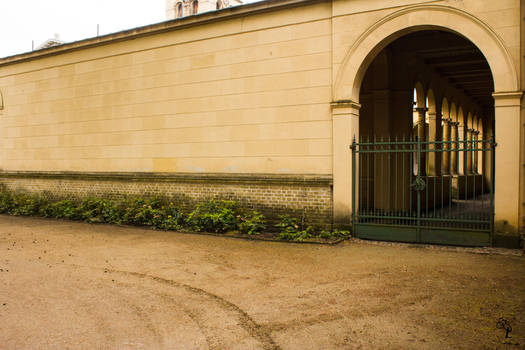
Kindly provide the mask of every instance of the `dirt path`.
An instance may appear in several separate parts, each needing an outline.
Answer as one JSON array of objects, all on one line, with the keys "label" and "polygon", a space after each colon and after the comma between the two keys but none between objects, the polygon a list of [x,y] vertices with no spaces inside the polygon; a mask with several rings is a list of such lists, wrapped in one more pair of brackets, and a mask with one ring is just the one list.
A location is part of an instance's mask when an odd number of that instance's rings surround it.
[{"label": "dirt path", "polygon": [[[232,239],[28,218],[0,216],[0,349],[332,349],[525,349],[525,256],[482,255],[456,251],[346,242],[337,246],[324,246],[245,241]],[[505,342],[504,331],[495,328],[499,316],[508,319],[514,329],[510,340]]]}]

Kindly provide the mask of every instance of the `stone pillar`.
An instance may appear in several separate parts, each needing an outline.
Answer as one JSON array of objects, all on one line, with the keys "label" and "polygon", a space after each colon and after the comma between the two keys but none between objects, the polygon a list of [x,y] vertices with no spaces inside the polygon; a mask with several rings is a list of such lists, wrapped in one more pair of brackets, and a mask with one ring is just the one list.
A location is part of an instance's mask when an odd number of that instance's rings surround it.
[{"label": "stone pillar", "polygon": [[[427,140],[426,129],[426,116],[427,108],[419,107],[414,109],[418,112],[417,131],[417,135],[420,141],[423,142]],[[425,176],[427,172],[427,168],[426,155],[428,155],[424,152],[421,152],[420,163],[422,164],[418,165],[418,169],[422,171],[419,175],[419,172],[418,175]],[[422,148],[426,147],[424,145]]]},{"label": "stone pillar", "polygon": [[[483,155],[483,170],[482,170],[485,186],[488,194],[490,190],[491,185],[494,179],[494,174],[492,174],[491,170],[493,166],[493,160],[491,156],[491,151],[485,151]],[[492,125],[488,125],[484,130],[484,139],[488,140],[492,140],[494,137],[494,130],[492,129]],[[485,148],[489,148],[492,146],[489,144],[485,144]]]},{"label": "stone pillar", "polygon": [[[352,153],[350,146],[355,136],[356,142],[359,138],[359,114],[360,104],[350,101],[338,101],[332,103],[333,132],[333,198],[334,222],[347,225],[351,223],[352,207],[352,175],[353,171],[352,164]],[[358,203],[359,183],[358,169],[356,169],[356,203]],[[356,167],[358,163],[358,159],[356,157]]]},{"label": "stone pillar", "polygon": [[[450,160],[451,156],[450,152],[451,148],[451,144],[447,143],[443,144],[443,168],[442,166],[443,171],[442,172],[447,175],[450,174],[451,169],[450,168]],[[451,119],[446,118],[442,120],[444,124],[443,127],[443,141],[449,141],[451,140],[450,136],[451,128]]]},{"label": "stone pillar", "polygon": [[466,173],[466,158],[467,160],[466,152],[465,150],[467,145],[465,135],[466,128],[465,128],[464,124],[459,124],[458,122],[457,131],[457,135],[460,142],[459,143],[459,147],[458,156],[459,162],[457,171],[459,175],[465,175]]},{"label": "stone pillar", "polygon": [[[467,158],[466,161],[466,174],[472,174],[473,172],[473,157],[474,151],[469,150],[465,152]],[[467,149],[474,149],[474,141],[473,143],[474,130],[467,127],[465,136],[467,141],[466,146]]]},{"label": "stone pillar", "polygon": [[[439,110],[441,108],[437,108],[436,112],[432,113],[429,113],[429,134],[427,140],[433,142],[441,140],[442,131],[441,120],[441,114]],[[442,152],[428,152],[428,174],[433,176],[437,176],[441,175],[442,169]],[[429,149],[439,148],[439,145],[430,145]]]},{"label": "stone pillar", "polygon": [[516,92],[510,92],[492,93],[495,100],[495,120],[496,140],[497,144],[495,162],[495,230],[501,232],[517,233],[519,226],[519,218],[520,200],[519,196],[520,174],[520,109],[523,92],[520,91]]},{"label": "stone pillar", "polygon": [[474,147],[477,151],[474,152],[473,168],[473,172],[476,174],[480,174],[479,167],[480,169],[479,163],[480,155],[483,152],[478,150],[484,148],[483,144],[478,142],[479,140],[479,136],[480,132],[476,129],[473,134],[474,134]]},{"label": "stone pillar", "polygon": [[454,141],[451,145],[451,174],[456,175],[459,173],[458,164],[458,142],[457,144],[458,138],[458,127],[459,123],[457,122],[450,122],[451,130],[451,141]]}]

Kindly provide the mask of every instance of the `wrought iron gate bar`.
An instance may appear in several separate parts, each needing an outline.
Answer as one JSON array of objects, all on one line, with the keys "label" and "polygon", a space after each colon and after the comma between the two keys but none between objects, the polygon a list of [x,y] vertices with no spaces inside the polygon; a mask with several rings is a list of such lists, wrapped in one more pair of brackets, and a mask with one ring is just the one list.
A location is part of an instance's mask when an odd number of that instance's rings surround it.
[{"label": "wrought iron gate bar", "polygon": [[[496,144],[493,139],[485,140],[421,141],[417,138],[393,139],[376,138],[358,142],[354,139],[352,145],[352,219],[355,233],[362,238],[471,245],[490,245],[492,237],[494,214],[493,192],[494,182],[494,151]],[[381,232],[385,227],[392,229]],[[428,154],[435,154],[431,160]],[[459,162],[463,154],[463,162]],[[480,159],[482,166],[477,163]]]}]

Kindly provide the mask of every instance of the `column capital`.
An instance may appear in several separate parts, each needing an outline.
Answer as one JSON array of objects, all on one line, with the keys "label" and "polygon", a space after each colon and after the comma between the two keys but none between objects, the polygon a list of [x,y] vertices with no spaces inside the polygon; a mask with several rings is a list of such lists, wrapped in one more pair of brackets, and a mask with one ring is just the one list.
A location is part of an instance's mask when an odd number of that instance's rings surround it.
[{"label": "column capital", "polygon": [[350,100],[338,100],[330,103],[330,107],[331,105],[332,109],[341,108],[352,108],[357,109],[359,110],[362,106],[362,105],[354,101]]},{"label": "column capital", "polygon": [[340,100],[332,102],[331,101],[330,105],[332,109],[332,113],[334,116],[349,115],[359,116],[359,111],[362,105],[358,103],[351,100]]},{"label": "column capital", "polygon": [[429,119],[433,120],[437,120],[438,119],[443,120],[442,115],[443,117],[442,113],[436,112],[430,112],[428,113]]},{"label": "column capital", "polygon": [[495,107],[520,107],[521,105],[521,99],[523,95],[523,91],[517,91],[513,92],[494,92],[492,95],[495,101]]}]

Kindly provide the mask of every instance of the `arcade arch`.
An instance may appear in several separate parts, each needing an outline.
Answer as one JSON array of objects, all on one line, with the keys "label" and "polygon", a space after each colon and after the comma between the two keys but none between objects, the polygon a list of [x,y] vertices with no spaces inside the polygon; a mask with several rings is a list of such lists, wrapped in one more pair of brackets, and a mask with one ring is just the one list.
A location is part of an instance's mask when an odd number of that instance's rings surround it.
[{"label": "arcade arch", "polygon": [[[339,154],[353,137],[397,137],[409,134],[414,125],[413,89],[423,91],[422,97],[416,96],[417,108],[424,108],[424,120],[428,122],[428,137],[433,136],[434,140],[451,141],[443,146],[444,150],[451,149],[440,159],[435,158],[424,168],[431,174],[466,174],[486,171],[489,163],[481,151],[453,150],[458,146],[451,140],[459,140],[459,144],[473,143],[480,134],[485,138],[493,135],[487,133],[483,134],[474,124],[476,115],[485,126],[504,122],[498,115],[511,114],[510,122],[519,121],[519,108],[505,109],[497,107],[510,100],[519,102],[521,95],[518,88],[516,71],[509,54],[497,36],[483,22],[460,10],[438,6],[423,5],[401,10],[386,17],[369,28],[350,48],[337,75],[334,88],[334,216],[337,221],[347,221],[353,211],[348,179],[352,173],[352,166],[340,164],[337,160],[346,159],[350,165],[350,157]],[[450,36],[462,44],[468,43],[470,47],[465,47],[465,58],[477,51],[474,64],[483,65],[481,70],[483,87],[478,91],[468,80],[468,73],[460,77],[461,71],[467,69],[466,63],[455,72],[432,62],[432,55],[423,55],[422,61],[410,52],[403,54],[403,45],[396,44],[429,33],[440,35],[445,43]],[[499,180],[496,173],[496,220],[502,220],[517,227],[518,215],[517,205],[509,211],[502,199],[510,195],[513,205],[520,202],[515,190],[511,192],[507,177],[505,181]],[[425,80],[418,80],[413,72],[401,69],[389,71],[388,80],[393,81],[400,75],[406,77],[405,81],[400,81],[386,89],[378,86],[370,86],[370,81],[378,81],[366,77],[384,70],[385,58],[390,58],[390,64],[397,67],[401,66],[422,67],[430,61],[430,68],[423,73]],[[514,148],[513,143],[519,142],[519,135],[513,134],[507,139],[499,139],[499,150]],[[512,163],[506,162],[507,170],[512,173],[512,186],[518,186],[519,162]],[[446,64],[454,65],[456,61],[461,62],[462,58],[448,50],[449,57],[436,57]],[[345,131],[344,139],[338,139],[335,130],[342,126]],[[381,106],[377,99],[380,94],[389,107]],[[440,49],[438,40],[436,47],[428,48],[427,52]],[[458,82],[466,82],[466,86],[459,86]],[[476,153],[481,160],[476,163]],[[419,132],[425,133],[423,126]],[[487,174],[487,182],[492,175]],[[339,108],[344,105],[345,111]]]}]

